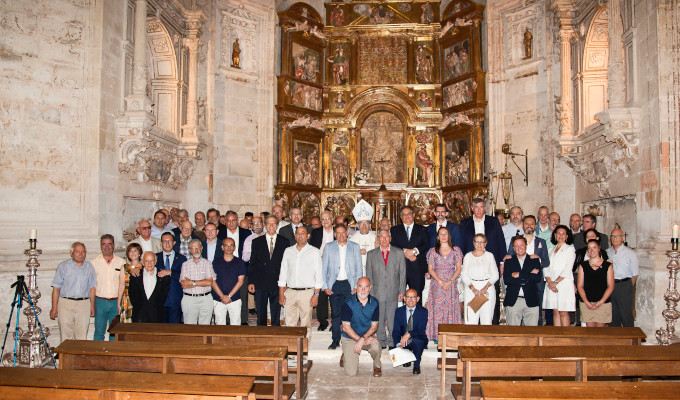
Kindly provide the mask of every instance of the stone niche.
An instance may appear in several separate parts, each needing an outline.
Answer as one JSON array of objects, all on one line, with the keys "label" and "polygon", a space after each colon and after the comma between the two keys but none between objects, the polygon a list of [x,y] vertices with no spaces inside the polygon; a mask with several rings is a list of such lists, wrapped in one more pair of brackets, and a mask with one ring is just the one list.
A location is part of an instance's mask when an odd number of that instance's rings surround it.
[{"label": "stone niche", "polygon": [[597,217],[597,230],[610,236],[612,230],[615,229],[617,224],[624,232],[626,236],[625,240],[630,248],[636,248],[638,244],[637,231],[637,213],[638,209],[635,197],[635,195],[628,195],[581,203],[581,214],[591,213]]}]

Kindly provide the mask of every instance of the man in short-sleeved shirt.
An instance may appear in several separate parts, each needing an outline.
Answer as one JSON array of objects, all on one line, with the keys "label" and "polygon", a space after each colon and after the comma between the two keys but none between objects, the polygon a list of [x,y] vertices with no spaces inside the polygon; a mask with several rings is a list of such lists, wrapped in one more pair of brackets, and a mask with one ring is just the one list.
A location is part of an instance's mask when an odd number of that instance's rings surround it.
[{"label": "man in short-sleeved shirt", "polygon": [[373,359],[373,377],[381,377],[381,347],[375,335],[378,329],[379,313],[378,300],[369,294],[371,289],[370,279],[363,277],[357,281],[357,291],[355,296],[351,296],[342,307],[342,326],[343,330],[341,342],[343,354],[340,363],[344,368],[347,375],[352,376],[356,375],[358,371],[359,356],[362,350],[367,350]]},{"label": "man in short-sleeved shirt", "polygon": [[201,257],[202,249],[202,245],[199,239],[193,239],[190,243],[189,249],[193,258],[183,263],[180,275],[180,283],[184,292],[181,303],[184,321],[185,324],[194,324],[209,325],[212,317],[213,307],[213,300],[210,295],[213,281],[216,277],[211,262],[206,259]]},{"label": "man in short-sleeved shirt", "polygon": [[609,326],[618,327],[633,327],[634,323],[633,308],[635,300],[635,287],[639,272],[639,262],[636,253],[630,248],[623,244],[625,238],[622,230],[618,229],[614,229],[611,234],[611,240],[612,246],[607,250],[607,254],[613,263],[615,283],[614,289],[611,295],[612,311],[612,320]]},{"label": "man in short-sleeved shirt", "polygon": [[85,260],[86,256],[86,249],[84,243],[76,242],[71,245],[71,259],[64,261],[58,265],[54,278],[51,284],[53,288],[52,295],[52,308],[50,312],[50,319],[58,318],[61,341],[69,339],[83,340],[87,338],[90,317],[95,315],[95,295],[96,281],[95,272],[92,264]]},{"label": "man in short-sleeved shirt", "polygon": [[230,325],[241,325],[241,302],[240,289],[244,283],[244,279],[246,274],[246,265],[244,261],[239,258],[234,256],[235,244],[233,238],[225,238],[222,243],[222,249],[224,252],[224,256],[213,261],[213,269],[216,275],[215,279],[212,286],[212,294],[214,306],[215,322],[216,325],[226,325],[228,315]]}]

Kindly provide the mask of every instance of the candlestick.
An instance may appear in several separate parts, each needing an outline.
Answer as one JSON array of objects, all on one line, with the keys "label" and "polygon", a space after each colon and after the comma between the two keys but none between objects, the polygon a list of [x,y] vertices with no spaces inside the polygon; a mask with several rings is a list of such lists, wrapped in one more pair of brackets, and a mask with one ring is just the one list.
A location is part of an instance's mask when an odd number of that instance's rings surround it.
[{"label": "candlestick", "polygon": [[[667,307],[662,313],[663,316],[666,321],[666,327],[656,330],[656,339],[660,345],[669,345],[679,343],[680,340],[675,332],[675,322],[680,316],[680,314],[676,308],[680,297],[677,288],[678,271],[680,268],[679,258],[680,260],[680,252],[675,251],[667,251],[666,254],[670,259],[667,268],[669,272],[669,285],[664,295]],[[677,246],[678,238],[674,238],[675,242],[673,246]]]}]

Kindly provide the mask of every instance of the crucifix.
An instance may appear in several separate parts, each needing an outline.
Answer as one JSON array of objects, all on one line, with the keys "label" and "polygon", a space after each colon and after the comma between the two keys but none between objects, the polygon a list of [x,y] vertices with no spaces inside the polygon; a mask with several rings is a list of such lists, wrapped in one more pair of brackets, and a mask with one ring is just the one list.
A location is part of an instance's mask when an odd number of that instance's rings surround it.
[{"label": "crucifix", "polygon": [[380,163],[381,173],[381,186],[384,186],[384,168],[382,164],[385,163],[392,161],[390,160],[380,159],[382,160],[377,160],[374,162],[379,163]]}]

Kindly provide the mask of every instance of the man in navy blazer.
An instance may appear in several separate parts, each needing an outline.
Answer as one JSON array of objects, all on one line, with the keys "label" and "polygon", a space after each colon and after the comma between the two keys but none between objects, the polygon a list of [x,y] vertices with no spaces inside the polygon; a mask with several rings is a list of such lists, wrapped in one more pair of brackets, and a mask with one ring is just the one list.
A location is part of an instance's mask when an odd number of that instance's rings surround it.
[{"label": "man in navy blazer", "polygon": [[[332,342],[328,349],[335,349],[339,346],[342,332],[341,322],[343,305],[356,290],[356,286],[363,273],[360,246],[356,243],[348,241],[347,229],[344,224],[339,224],[334,227],[336,240],[327,244],[322,254],[322,267],[323,289],[329,297],[331,306]],[[345,263],[341,267],[340,262],[341,258],[340,254],[343,250]]]},{"label": "man in navy blazer", "polygon": [[[168,323],[182,323],[182,315],[181,302],[183,295],[183,291],[179,279],[183,262],[187,261],[186,257],[178,253],[173,250],[175,243],[173,233],[167,232],[162,235],[162,242],[163,251],[156,254],[157,261],[156,268],[160,271],[169,269],[171,272],[170,288],[164,304],[165,312],[163,322]],[[167,260],[169,268],[166,268],[166,260]]]},{"label": "man in navy blazer", "polygon": [[[404,299],[405,305],[396,309],[394,317],[394,325],[392,333],[393,340],[396,347],[402,347],[412,351],[416,358],[413,369],[413,374],[420,374],[420,364],[423,351],[427,347],[428,339],[426,335],[426,329],[428,317],[428,310],[417,303],[420,300],[416,290],[410,289],[406,291]],[[410,328],[408,321],[412,314],[412,322]],[[404,367],[411,366],[408,362]]]},{"label": "man in navy blazer", "polygon": [[[476,233],[484,233],[487,239],[486,251],[493,253],[497,266],[499,267],[507,253],[504,235],[500,223],[496,217],[486,215],[486,205],[484,200],[480,198],[475,198],[472,202],[472,216],[461,221],[460,227],[461,235],[461,248],[463,255],[474,250],[473,242],[473,238]],[[494,314],[492,322],[496,326],[499,322],[499,303],[500,296],[497,296],[494,308]],[[500,279],[495,285],[496,293],[500,293]]]},{"label": "man in navy blazer", "polygon": [[265,234],[252,240],[252,249],[248,274],[248,291],[254,294],[257,314],[257,326],[267,326],[267,303],[269,303],[271,326],[280,326],[280,313],[278,280],[280,273],[281,264],[284,252],[290,245],[287,239],[277,233],[278,219],[275,215],[269,215],[265,220]]},{"label": "man in navy blazer", "polygon": [[236,250],[233,255],[242,259],[243,252],[243,248],[246,238],[253,233],[248,229],[242,228],[239,225],[238,215],[233,211],[228,211],[225,218],[226,220],[226,230],[224,230],[225,234],[224,238],[218,238],[222,240],[227,237],[229,237],[233,239],[236,245]]},{"label": "man in navy blazer", "polygon": [[436,219],[435,223],[430,224],[427,228],[430,242],[429,247],[431,248],[435,247],[438,232],[441,227],[446,227],[449,231],[450,236],[452,241],[455,246],[461,247],[461,238],[460,229],[458,225],[449,221],[448,222],[449,211],[446,205],[440,203],[435,206],[434,212]]},{"label": "man in navy blazer", "polygon": [[538,322],[539,301],[538,288],[537,284],[541,281],[543,276],[542,269],[539,258],[528,257],[526,251],[527,240],[521,236],[515,236],[512,243],[515,254],[505,262],[503,276],[504,281],[506,285],[506,291],[504,303],[506,307],[507,324],[517,326],[524,324],[526,326],[536,326]]},{"label": "man in navy blazer", "polygon": [[401,216],[402,224],[395,225],[390,229],[391,237],[391,245],[402,249],[406,258],[406,274],[407,278],[406,282],[409,288],[415,289],[420,298],[425,284],[425,275],[428,270],[426,256],[427,252],[430,248],[430,240],[425,227],[414,223],[414,212],[412,207],[408,206],[404,206],[401,210]]}]

